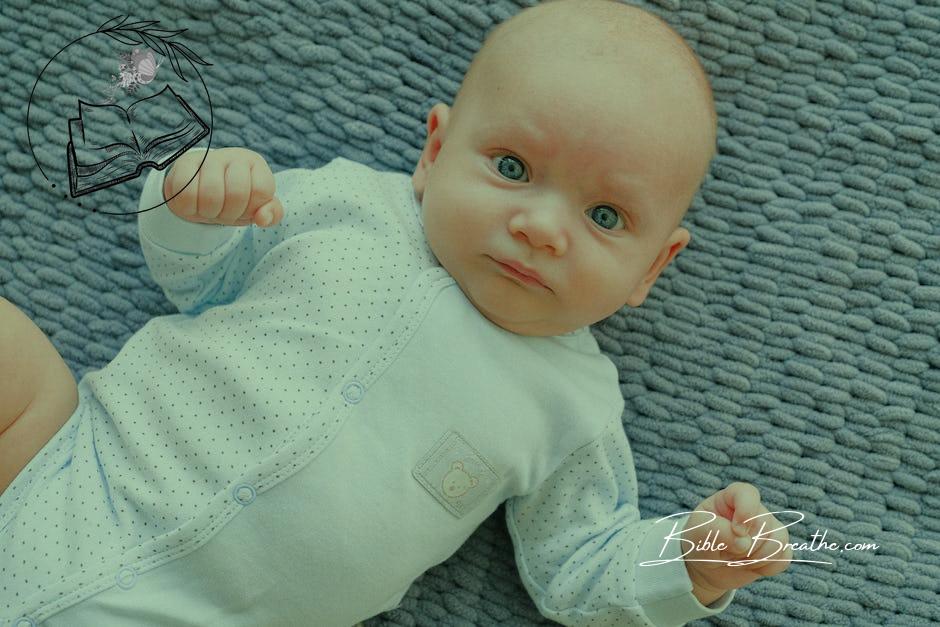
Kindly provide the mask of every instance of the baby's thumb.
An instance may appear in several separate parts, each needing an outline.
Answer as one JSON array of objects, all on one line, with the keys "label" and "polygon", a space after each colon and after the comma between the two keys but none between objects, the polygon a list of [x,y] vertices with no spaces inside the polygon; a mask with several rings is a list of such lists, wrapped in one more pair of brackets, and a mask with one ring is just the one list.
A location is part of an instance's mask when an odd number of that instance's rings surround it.
[{"label": "baby's thumb", "polygon": [[283,206],[275,195],[273,199],[261,207],[254,215],[253,222],[260,227],[267,227],[276,225],[283,217],[284,213]]}]

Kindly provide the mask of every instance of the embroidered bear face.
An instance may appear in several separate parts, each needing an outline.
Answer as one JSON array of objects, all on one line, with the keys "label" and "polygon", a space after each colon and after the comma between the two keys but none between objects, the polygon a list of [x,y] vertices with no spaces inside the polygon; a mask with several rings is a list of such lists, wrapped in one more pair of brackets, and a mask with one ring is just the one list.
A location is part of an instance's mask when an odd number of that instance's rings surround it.
[{"label": "embroidered bear face", "polygon": [[455,430],[449,428],[413,469],[412,474],[417,481],[436,501],[457,518],[461,518],[482,504],[485,504],[494,510],[497,505],[497,500],[505,500],[508,495],[499,499],[487,499],[502,483],[503,479],[495,470],[492,464],[481,454],[479,449]]},{"label": "embroidered bear face", "polygon": [[461,461],[456,461],[451,464],[451,470],[444,477],[442,481],[442,489],[445,495],[449,498],[457,498],[465,494],[479,483],[478,479],[469,475],[465,470]]}]

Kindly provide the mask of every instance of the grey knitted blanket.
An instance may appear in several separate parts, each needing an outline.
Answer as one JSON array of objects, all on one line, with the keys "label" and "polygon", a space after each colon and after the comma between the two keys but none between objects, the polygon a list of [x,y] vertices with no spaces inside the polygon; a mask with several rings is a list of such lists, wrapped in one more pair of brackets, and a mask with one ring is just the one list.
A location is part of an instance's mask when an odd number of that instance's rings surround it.
[{"label": "grey knitted blanket", "polygon": [[[711,77],[720,118],[719,155],[684,224],[694,236],[640,308],[625,310],[592,327],[601,347],[619,367],[626,406],[624,426],[635,453],[644,518],[691,510],[702,498],[736,480],[755,484],[769,510],[799,510],[806,518],[789,528],[791,539],[808,542],[818,530],[828,543],[878,545],[868,549],[797,551],[793,557],[830,563],[794,563],[785,574],[740,589],[731,608],[709,622],[730,625],[923,625],[940,623],[940,60],[940,4],[937,0],[661,1],[640,3],[668,20],[699,53]],[[274,170],[320,166],[339,155],[382,169],[410,172],[419,156],[427,110],[437,101],[450,102],[469,61],[489,28],[529,3],[440,0],[160,0],[69,2],[0,1],[0,154],[0,294],[18,305],[48,334],[77,377],[110,361],[132,333],[152,317],[174,311],[148,273],[138,244],[135,214],[144,175],[89,195],[70,196],[65,153],[69,119],[78,116],[78,100],[101,103],[110,93],[123,104],[154,94],[153,86],[167,84],[194,109],[211,111],[212,146],[245,146],[264,154]],[[535,625],[544,623],[519,581],[501,507],[455,555],[417,580],[399,609],[370,620],[369,625]],[[128,23],[159,19],[158,29],[187,32],[147,44],[152,50],[175,40],[186,46],[154,68],[126,55],[139,46],[95,31],[121,14]],[[133,122],[174,125],[179,112],[166,110]],[[122,79],[121,62],[139,73]]]}]

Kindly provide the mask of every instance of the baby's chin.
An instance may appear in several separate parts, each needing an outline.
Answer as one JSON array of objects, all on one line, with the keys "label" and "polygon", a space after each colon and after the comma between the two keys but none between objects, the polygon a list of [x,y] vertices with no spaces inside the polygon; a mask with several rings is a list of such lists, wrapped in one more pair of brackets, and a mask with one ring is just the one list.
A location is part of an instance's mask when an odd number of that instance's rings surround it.
[{"label": "baby's chin", "polygon": [[[507,298],[506,290],[472,290],[460,286],[465,296],[481,315],[498,327],[518,335],[538,337],[546,337],[560,335],[576,330],[580,327],[554,318],[549,311],[535,309],[528,311],[526,305],[514,305],[512,297]],[[507,285],[511,291],[516,285]],[[521,293],[516,297],[525,297]]]}]

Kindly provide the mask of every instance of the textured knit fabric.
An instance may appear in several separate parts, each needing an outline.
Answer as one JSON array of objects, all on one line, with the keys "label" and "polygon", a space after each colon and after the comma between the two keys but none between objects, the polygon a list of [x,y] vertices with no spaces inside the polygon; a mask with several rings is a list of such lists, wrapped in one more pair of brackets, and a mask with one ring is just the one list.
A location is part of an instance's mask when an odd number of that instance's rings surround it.
[{"label": "textured knit fabric", "polygon": [[[588,329],[550,338],[517,336],[492,324],[475,310],[427,247],[409,178],[338,159],[318,170],[288,169],[275,178],[287,217],[274,228],[201,226],[178,219],[165,207],[140,215],[141,243],[155,279],[182,313],[153,319],[133,336],[112,363],[80,381],[80,407],[63,429],[0,498],[0,555],[4,555],[0,605],[10,621],[23,616],[53,625],[118,624],[129,619],[172,624],[311,624],[342,627],[395,607],[415,578],[450,555],[503,500],[524,582],[544,615],[569,625],[673,625],[725,609],[733,593],[706,609],[694,599],[677,543],[664,540],[682,520],[639,521],[632,456],[621,425],[623,405],[613,364],[601,354]],[[163,172],[151,172],[140,207],[161,203]],[[673,562],[642,568],[638,563],[665,557]]]}]

